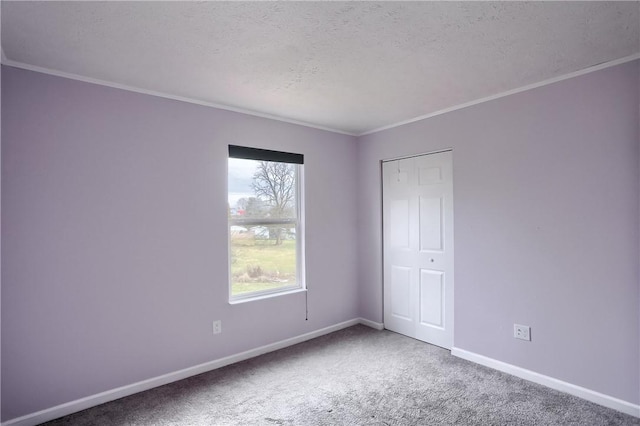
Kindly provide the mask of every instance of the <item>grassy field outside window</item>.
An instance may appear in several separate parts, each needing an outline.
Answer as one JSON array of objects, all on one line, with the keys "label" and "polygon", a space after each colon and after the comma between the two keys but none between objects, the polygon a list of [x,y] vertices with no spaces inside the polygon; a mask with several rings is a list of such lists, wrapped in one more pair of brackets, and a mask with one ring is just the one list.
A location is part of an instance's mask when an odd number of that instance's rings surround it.
[{"label": "grassy field outside window", "polygon": [[275,239],[264,239],[256,238],[250,231],[242,234],[231,234],[231,282],[234,295],[267,290],[285,286],[296,286],[296,239],[286,239],[279,245],[275,245]]}]

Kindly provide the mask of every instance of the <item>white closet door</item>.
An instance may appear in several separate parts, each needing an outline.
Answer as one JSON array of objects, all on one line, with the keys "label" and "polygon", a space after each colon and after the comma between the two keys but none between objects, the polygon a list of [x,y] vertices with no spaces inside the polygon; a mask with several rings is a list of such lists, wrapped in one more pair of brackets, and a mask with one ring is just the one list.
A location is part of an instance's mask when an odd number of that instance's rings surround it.
[{"label": "white closet door", "polygon": [[452,153],[447,151],[383,163],[384,296],[384,318],[385,328],[449,349],[453,343],[453,206]]}]

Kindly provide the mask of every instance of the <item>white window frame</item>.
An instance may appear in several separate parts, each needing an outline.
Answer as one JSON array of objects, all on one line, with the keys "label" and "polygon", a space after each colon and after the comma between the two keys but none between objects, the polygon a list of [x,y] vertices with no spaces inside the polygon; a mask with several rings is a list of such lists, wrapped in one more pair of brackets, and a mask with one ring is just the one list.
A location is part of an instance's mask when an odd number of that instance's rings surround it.
[{"label": "white window frame", "polygon": [[[228,245],[228,280],[229,302],[233,304],[253,300],[257,300],[280,295],[306,291],[305,273],[304,226],[304,175],[303,164],[288,163],[295,167],[296,213],[296,219],[290,219],[247,218],[237,219],[228,218],[227,223]],[[296,243],[296,284],[292,285],[286,285],[270,289],[250,292],[234,295],[231,268],[231,226],[271,226],[280,224],[295,228],[296,235],[295,239]],[[276,163],[284,161],[262,160],[256,161],[267,161]],[[228,158],[242,158],[230,155],[229,154]],[[229,177],[229,169],[227,169],[227,180]]]}]

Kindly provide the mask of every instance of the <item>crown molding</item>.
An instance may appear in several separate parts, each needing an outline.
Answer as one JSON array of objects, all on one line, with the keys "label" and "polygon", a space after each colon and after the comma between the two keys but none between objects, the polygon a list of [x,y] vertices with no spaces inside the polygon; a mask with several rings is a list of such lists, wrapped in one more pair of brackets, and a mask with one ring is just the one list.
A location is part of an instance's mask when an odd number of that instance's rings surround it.
[{"label": "crown molding", "polygon": [[204,106],[243,114],[292,124],[350,136],[358,136],[354,133],[302,121],[242,108],[209,102],[205,101],[142,88],[84,76],[80,75],[24,63],[12,60],[5,57],[3,52],[1,64],[4,65],[22,69],[74,80],[139,93],[174,100]]},{"label": "crown molding", "polygon": [[390,129],[412,123],[440,115],[497,99],[551,84],[590,73],[636,60],[640,59],[640,53],[615,60],[604,62],[584,69],[559,76],[503,92],[447,108],[396,123],[373,129],[356,135],[360,137]]},{"label": "crown molding", "polygon": [[640,53],[601,63],[573,72],[489,96],[446,108],[430,113],[360,133],[354,133],[319,125],[246,109],[219,104],[157,91],[145,89],[51,69],[18,62],[8,59],[2,48],[2,64],[9,66],[89,83],[165,98],[243,114],[258,117],[350,136],[360,137],[394,128],[465,108],[544,86],[636,60],[640,59]]}]

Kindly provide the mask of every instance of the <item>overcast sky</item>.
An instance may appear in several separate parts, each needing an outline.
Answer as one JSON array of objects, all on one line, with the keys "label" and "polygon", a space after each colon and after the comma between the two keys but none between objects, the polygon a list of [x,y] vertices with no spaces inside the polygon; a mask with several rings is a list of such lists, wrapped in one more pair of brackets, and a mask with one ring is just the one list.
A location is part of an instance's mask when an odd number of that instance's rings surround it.
[{"label": "overcast sky", "polygon": [[237,201],[241,198],[246,198],[255,196],[251,186],[252,179],[259,163],[258,161],[252,160],[229,158],[228,161],[228,201],[231,207],[234,207]]}]

